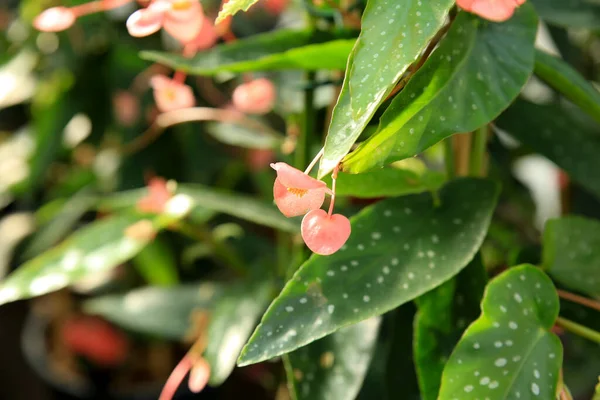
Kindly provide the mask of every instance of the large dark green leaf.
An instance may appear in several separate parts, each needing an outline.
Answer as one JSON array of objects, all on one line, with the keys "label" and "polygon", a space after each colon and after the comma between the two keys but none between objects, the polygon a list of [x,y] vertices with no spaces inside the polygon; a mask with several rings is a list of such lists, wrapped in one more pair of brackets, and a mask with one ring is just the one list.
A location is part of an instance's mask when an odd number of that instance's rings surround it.
[{"label": "large dark green leaf", "polygon": [[522,100],[517,100],[497,121],[497,126],[510,133],[521,142],[548,158],[566,171],[576,181],[583,185],[598,197],[600,197],[600,180],[589,171],[600,171],[600,141],[595,131],[569,115],[565,110],[556,105],[538,105]]},{"label": "large dark green leaf", "polygon": [[288,368],[292,373],[288,374],[296,400],[354,400],[360,389],[375,348],[380,319],[376,317],[339,330],[334,333],[297,350],[288,356],[289,363]]},{"label": "large dark green leaf", "polygon": [[546,222],[543,240],[543,266],[553,278],[570,289],[596,297],[600,297],[600,254],[596,250],[600,248],[600,221],[572,216]]},{"label": "large dark green leaf", "polygon": [[478,255],[458,276],[417,299],[417,304],[419,309],[414,322],[414,358],[423,400],[434,400],[438,398],[443,369],[453,349],[467,326],[478,317],[480,311],[479,306],[487,280],[487,275]]},{"label": "large dark green leaf", "polygon": [[[25,263],[0,283],[0,304],[44,294],[63,288],[87,276],[110,269],[133,257],[148,243],[152,240],[152,235],[127,235],[125,230],[144,219],[137,214],[123,213],[105,219],[96,221],[76,232],[60,244]],[[189,198],[182,196],[176,196],[167,204],[168,212],[145,219],[157,231],[171,224],[186,214],[191,206]]]},{"label": "large dark green leaf", "polygon": [[217,46],[207,51],[201,52],[191,59],[175,54],[156,52],[142,52],[140,57],[150,60],[197,75],[213,75],[219,72],[226,71],[237,73],[254,71],[294,69],[316,70],[321,69],[344,69],[350,52],[355,41],[354,33],[346,31],[331,33],[319,31],[302,31],[282,30],[277,32],[257,35],[230,43]]},{"label": "large dark green leaf", "polygon": [[467,330],[452,354],[444,370],[439,398],[468,400],[475,399],[505,400],[522,399],[554,399],[562,360],[562,347],[559,339],[550,331],[558,315],[559,303],[556,291],[551,281],[541,270],[529,265],[526,265],[510,269],[491,281],[486,290],[482,305],[482,315]]},{"label": "large dark green leaf", "polygon": [[176,340],[181,340],[190,333],[193,311],[211,310],[215,301],[219,299],[222,293],[222,287],[210,282],[202,283],[193,283],[172,287],[146,287],[123,294],[101,296],[85,302],[83,307],[86,312],[99,315],[129,330],[158,337]]},{"label": "large dark green leaf", "polygon": [[353,231],[347,243],[339,252],[327,257],[314,255],[302,265],[264,315],[262,321],[243,351],[239,361],[241,365],[251,364],[283,354],[316,340],[343,327],[383,313],[413,299],[434,288],[458,273],[472,259],[484,238],[498,194],[498,187],[490,181],[475,179],[461,179],[448,184],[439,193],[439,206],[429,194],[413,195],[385,200],[365,208],[351,219]]},{"label": "large dark green leaf", "polygon": [[228,287],[226,291],[216,304],[210,315],[210,323],[208,333],[208,344],[204,356],[211,366],[211,373],[209,383],[213,385],[218,385],[225,381],[235,366],[236,361],[245,342],[255,327],[260,316],[266,308],[271,297],[271,291],[272,287],[268,281],[260,283],[249,283],[245,282]]},{"label": "large dark green leaf", "polygon": [[448,34],[439,47],[394,100],[381,118],[378,131],[343,161],[343,169],[355,173],[389,162],[411,157],[452,134],[473,131],[494,119],[514,100],[532,74],[534,63],[534,43],[537,26],[537,18],[531,6],[523,5],[509,21],[501,24],[485,22],[467,13],[460,13]]},{"label": "large dark green leaf", "polygon": [[334,110],[325,145],[324,155],[321,161],[319,172],[320,178],[330,172],[349,151],[377,109],[409,66],[416,60],[445,21],[448,11],[455,3],[450,0],[405,0],[401,2],[382,0],[370,0],[363,14],[361,33],[350,57],[342,90]]},{"label": "large dark green leaf", "polygon": [[571,101],[579,106],[596,120],[600,122],[600,92],[589,82],[567,63],[558,58],[537,49],[536,53],[535,70],[535,74],[541,78],[549,85],[560,92]]},{"label": "large dark green leaf", "polygon": [[542,19],[550,23],[566,27],[583,28],[591,28],[596,29],[600,28],[600,4],[595,0],[531,0],[535,6],[536,10]]}]

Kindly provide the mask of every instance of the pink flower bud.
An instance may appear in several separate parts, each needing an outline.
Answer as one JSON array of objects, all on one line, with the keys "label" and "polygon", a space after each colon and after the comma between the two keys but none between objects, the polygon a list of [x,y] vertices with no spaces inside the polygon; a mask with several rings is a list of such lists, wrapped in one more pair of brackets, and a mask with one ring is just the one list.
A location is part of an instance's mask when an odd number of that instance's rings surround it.
[{"label": "pink flower bud", "polygon": [[126,91],[118,91],[113,97],[113,109],[117,120],[124,126],[132,126],[138,119],[140,115],[140,105],[137,97],[131,93]]},{"label": "pink flower bud", "polygon": [[526,0],[457,0],[457,5],[466,11],[471,12],[483,18],[496,22],[502,22],[508,20],[513,15],[516,8],[524,3]]},{"label": "pink flower bud", "polygon": [[164,12],[150,7],[138,10],[131,14],[127,20],[126,25],[129,34],[134,37],[143,37],[148,36],[160,30],[162,26],[164,18]]},{"label": "pink flower bud", "polygon": [[188,386],[191,392],[195,393],[199,393],[204,389],[207,384],[210,377],[210,365],[204,358],[200,358],[199,360],[195,362],[190,372],[190,375],[188,381]]},{"label": "pink flower bud", "polygon": [[172,196],[172,193],[168,189],[166,180],[160,177],[156,177],[149,180],[147,187],[148,187],[148,194],[144,197],[139,199],[136,205],[138,210],[145,213],[162,213],[166,204]]},{"label": "pink flower bud", "polygon": [[323,210],[319,209],[308,212],[303,219],[301,227],[302,238],[310,250],[317,254],[324,255],[330,255],[336,252],[343,246],[350,236],[351,230],[351,225],[349,219],[340,214],[329,215]]},{"label": "pink flower bud", "polygon": [[233,103],[238,110],[245,113],[254,114],[265,114],[272,110],[276,96],[276,91],[272,82],[265,78],[261,78],[239,85],[234,91],[232,97]]},{"label": "pink flower bud", "polygon": [[46,10],[36,17],[32,25],[38,30],[46,32],[56,32],[65,30],[72,26],[76,19],[76,15],[71,9],[64,7],[54,7]]},{"label": "pink flower bud", "polygon": [[279,163],[271,164],[271,167],[277,171],[277,178],[274,183],[273,192],[275,202],[279,210],[287,217],[299,216],[307,213],[308,211],[318,209],[322,206],[328,188],[324,182],[315,179],[292,167],[285,163]]},{"label": "pink flower bud", "polygon": [[156,75],[151,78],[150,83],[154,91],[154,98],[159,111],[164,112],[185,108],[193,107],[195,103],[195,99],[191,87],[168,78],[162,75]]}]

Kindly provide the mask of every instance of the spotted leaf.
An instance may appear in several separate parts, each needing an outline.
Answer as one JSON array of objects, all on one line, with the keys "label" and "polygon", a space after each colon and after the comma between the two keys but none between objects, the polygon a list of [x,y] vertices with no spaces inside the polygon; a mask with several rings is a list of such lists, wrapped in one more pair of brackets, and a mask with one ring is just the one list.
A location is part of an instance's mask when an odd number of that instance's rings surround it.
[{"label": "spotted leaf", "polygon": [[534,67],[534,43],[537,26],[537,18],[531,6],[525,3],[509,21],[500,24],[483,21],[468,13],[460,13],[438,48],[393,101],[381,118],[377,132],[361,145],[343,161],[343,170],[356,173],[397,160],[411,157],[454,133],[473,131],[494,119],[515,99],[531,75]]},{"label": "spotted leaf", "polygon": [[255,4],[258,0],[228,0],[227,2],[223,2],[223,7],[219,12],[217,18],[215,22],[217,24],[225,19],[234,15],[240,11],[247,11],[251,6]]},{"label": "spotted leaf", "polygon": [[374,352],[381,318],[375,317],[354,325],[347,327],[297,350],[287,356],[286,368],[288,372],[288,376],[297,400],[326,400],[330,399],[341,400],[354,400],[361,387]]},{"label": "spotted leaf", "polygon": [[486,272],[479,256],[476,256],[458,276],[417,299],[416,302],[419,310],[414,321],[414,358],[423,400],[434,400],[438,398],[443,368],[453,349],[468,324],[475,320],[479,314],[479,304],[482,298],[487,278]]},{"label": "spotted leaf", "polygon": [[155,233],[185,215],[193,205],[187,196],[175,196],[166,205],[168,212],[148,218],[128,213],[124,213],[95,222],[77,231],[59,245],[26,262],[0,283],[0,304],[41,295],[63,288],[87,276],[111,269],[134,256],[148,243],[153,239]]},{"label": "spotted leaf", "polygon": [[350,56],[342,89],[333,113],[319,170],[320,178],[331,171],[348,152],[378,108],[410,65],[417,59],[447,18],[448,11],[454,4],[454,0],[406,0],[400,1],[372,0],[367,3],[361,22],[362,30]]},{"label": "spotted leaf", "polygon": [[344,248],[331,256],[313,256],[302,265],[264,315],[261,323],[242,352],[239,363],[243,365],[254,363],[287,353],[346,326],[383,313],[411,300],[434,288],[458,273],[472,259],[484,238],[498,194],[498,187],[488,180],[472,179],[462,179],[452,182],[441,189],[437,204],[429,193],[388,199],[365,208],[351,220],[353,232]]},{"label": "spotted leaf", "polygon": [[562,359],[562,347],[559,339],[550,331],[558,315],[559,303],[556,291],[550,279],[540,270],[530,265],[525,265],[512,268],[492,280],[487,287],[482,303],[482,314],[467,330],[456,347],[444,369],[439,399],[457,399],[466,400],[487,398],[491,400],[526,399],[554,399],[557,387]]},{"label": "spotted leaf", "polygon": [[580,217],[570,216],[546,222],[543,238],[543,267],[554,279],[569,288],[595,297],[600,297],[600,254],[595,250],[600,248],[600,222]]}]

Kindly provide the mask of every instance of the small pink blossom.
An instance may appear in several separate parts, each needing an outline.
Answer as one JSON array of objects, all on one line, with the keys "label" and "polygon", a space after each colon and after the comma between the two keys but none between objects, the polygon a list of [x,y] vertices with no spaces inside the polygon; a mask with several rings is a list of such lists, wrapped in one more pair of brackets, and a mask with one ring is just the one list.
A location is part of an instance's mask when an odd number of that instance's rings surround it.
[{"label": "small pink blossom", "polygon": [[210,364],[203,358],[201,358],[196,361],[191,369],[189,378],[188,379],[188,386],[191,392],[198,393],[202,391],[206,386],[210,377]]},{"label": "small pink blossom", "polygon": [[302,237],[308,248],[316,254],[325,255],[330,255],[336,252],[343,246],[350,236],[351,230],[351,225],[348,218],[340,214],[329,215],[325,210],[317,209],[306,214],[302,221],[301,230]]},{"label": "small pink blossom", "polygon": [[458,6],[467,11],[475,14],[483,18],[496,22],[502,22],[508,20],[513,15],[516,8],[524,3],[526,0],[457,0]]},{"label": "small pink blossom", "polygon": [[195,99],[191,87],[162,75],[156,75],[151,78],[150,83],[153,89],[155,102],[159,111],[164,112],[185,108],[193,107],[195,103]]},{"label": "small pink blossom", "polygon": [[138,210],[145,213],[162,213],[166,204],[170,199],[172,195],[167,186],[167,182],[164,178],[156,177],[150,179],[147,186],[148,190],[148,194],[139,200],[136,205]]},{"label": "small pink blossom", "polygon": [[275,180],[273,190],[275,203],[279,209],[286,217],[290,217],[302,215],[309,211],[320,208],[324,201],[325,193],[329,190],[324,182],[317,180],[285,163],[279,162],[271,164],[272,168],[277,171],[277,179]]},{"label": "small pink blossom", "polygon": [[233,104],[239,111],[250,114],[264,114],[270,112],[274,105],[276,97],[276,92],[275,87],[271,81],[265,78],[261,78],[239,85],[234,91],[232,96]]},{"label": "small pink blossom", "polygon": [[34,19],[33,25],[37,30],[47,32],[56,32],[65,30],[73,25],[77,17],[71,9],[66,7],[54,7],[45,10]]}]

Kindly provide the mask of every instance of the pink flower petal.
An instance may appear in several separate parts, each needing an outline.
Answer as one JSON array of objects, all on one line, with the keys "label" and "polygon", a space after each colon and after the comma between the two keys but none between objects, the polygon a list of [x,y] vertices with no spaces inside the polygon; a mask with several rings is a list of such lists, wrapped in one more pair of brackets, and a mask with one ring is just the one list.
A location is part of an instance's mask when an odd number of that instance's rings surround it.
[{"label": "pink flower petal", "polygon": [[46,32],[56,32],[65,30],[72,26],[76,19],[76,16],[71,9],[64,7],[53,7],[44,11],[34,19],[33,26],[38,30]]},{"label": "pink flower petal", "polygon": [[204,16],[200,8],[200,12],[196,12],[184,19],[174,18],[171,11],[167,13],[163,23],[163,28],[172,36],[181,43],[186,44],[194,40],[198,35],[201,32],[204,20]]},{"label": "pink flower petal", "polygon": [[254,114],[265,114],[272,110],[276,97],[276,91],[272,82],[265,78],[261,78],[239,85],[234,91],[232,97],[233,103],[237,109],[245,113]]},{"label": "pink flower petal", "polygon": [[214,46],[218,40],[218,35],[212,20],[205,16],[200,31],[194,40],[189,44],[192,44],[194,48],[194,51],[198,50],[202,50],[210,48]]},{"label": "pink flower petal", "polygon": [[138,10],[129,16],[126,23],[127,30],[132,37],[143,37],[148,36],[159,31],[162,26],[164,17],[164,13],[156,11],[150,8]]},{"label": "pink flower petal", "polygon": [[330,216],[322,209],[310,211],[303,219],[301,229],[302,238],[310,250],[317,254],[324,255],[330,255],[336,252],[343,246],[350,236],[351,230],[351,225],[349,219],[340,214],[335,214]]},{"label": "pink flower petal", "polygon": [[193,107],[195,103],[195,99],[191,87],[177,82],[161,75],[152,76],[150,83],[153,88],[154,97],[157,107],[161,112],[165,112],[185,108]]},{"label": "pink flower petal", "polygon": [[168,18],[173,20],[184,21],[200,17],[204,17],[203,9],[201,3],[197,0],[169,0],[170,6],[167,15]]},{"label": "pink flower petal", "polygon": [[190,375],[188,381],[188,386],[191,392],[198,393],[202,391],[206,386],[210,377],[210,365],[204,358],[200,358],[199,360],[195,362],[190,372]]},{"label": "pink flower petal", "polygon": [[526,0],[458,0],[457,3],[460,7],[481,17],[496,22],[502,22],[508,20],[513,15],[515,10],[518,6],[523,4]]},{"label": "pink flower petal", "polygon": [[287,217],[291,217],[303,215],[312,210],[319,209],[323,204],[325,197],[325,188],[311,189],[306,189],[288,188],[281,184],[280,180],[276,179],[273,186],[274,200],[279,210]]},{"label": "pink flower petal", "polygon": [[277,172],[277,176],[281,183],[283,185],[288,188],[309,189],[326,188],[327,185],[321,181],[313,178],[299,170],[283,162],[279,162],[277,163],[272,163],[271,166]]}]

